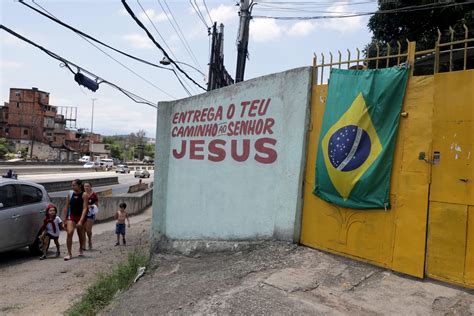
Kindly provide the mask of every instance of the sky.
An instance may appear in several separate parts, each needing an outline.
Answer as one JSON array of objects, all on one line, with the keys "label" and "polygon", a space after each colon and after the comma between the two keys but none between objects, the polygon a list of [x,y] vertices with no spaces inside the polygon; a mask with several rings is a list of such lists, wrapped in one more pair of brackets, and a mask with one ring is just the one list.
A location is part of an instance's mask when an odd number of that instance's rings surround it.
[{"label": "sky", "polygon": [[[8,102],[9,88],[36,88],[50,93],[50,104],[56,106],[68,106],[77,107],[77,127],[90,129],[92,116],[92,98],[96,99],[94,108],[93,131],[105,135],[120,135],[145,130],[147,137],[155,137],[156,125],[156,109],[148,105],[135,103],[119,91],[102,83],[96,93],[78,85],[74,80],[74,75],[57,61],[36,48],[17,39],[5,31],[0,30],[0,103]],[[103,47],[99,47],[122,64],[115,61],[73,32],[46,18],[14,0],[0,0],[1,24],[102,78],[155,103],[189,97],[172,72],[140,63]],[[237,50],[236,42],[239,22],[237,0],[127,0],[128,4],[160,44],[197,83],[206,86],[206,78],[196,68],[207,75],[210,41],[207,26],[211,26],[211,21],[224,24],[224,63],[231,76],[235,77]],[[358,16],[353,18],[305,20],[282,20],[263,18],[253,18],[250,23],[249,58],[246,63],[245,80],[312,64],[313,54],[336,54],[339,49],[344,55],[349,48],[354,55],[356,47],[362,50],[370,40],[371,34],[367,27],[368,16]],[[36,0],[35,2],[62,21],[122,51],[157,64],[163,57],[162,53],[128,14],[120,1],[104,0]],[[359,12],[371,12],[377,9],[377,1],[333,1],[323,0],[302,6],[293,1],[275,4],[276,1],[261,0],[253,7],[252,16],[322,16]],[[194,95],[205,92],[189,81],[183,78],[189,91]],[[43,10],[30,0],[24,1],[38,9]],[[199,19],[198,8],[205,21]]]}]

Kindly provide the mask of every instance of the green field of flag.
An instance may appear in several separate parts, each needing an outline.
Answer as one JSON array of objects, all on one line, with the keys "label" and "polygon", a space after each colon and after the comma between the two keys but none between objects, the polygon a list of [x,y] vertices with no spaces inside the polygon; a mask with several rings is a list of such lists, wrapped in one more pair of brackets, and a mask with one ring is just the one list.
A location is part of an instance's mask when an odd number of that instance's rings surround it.
[{"label": "green field of flag", "polygon": [[363,70],[353,70],[331,69],[326,106],[321,129],[317,156],[315,185],[313,193],[326,201],[345,207],[361,209],[390,208],[389,194],[392,165],[401,109],[408,78],[408,69],[404,67],[392,67],[394,68]]}]

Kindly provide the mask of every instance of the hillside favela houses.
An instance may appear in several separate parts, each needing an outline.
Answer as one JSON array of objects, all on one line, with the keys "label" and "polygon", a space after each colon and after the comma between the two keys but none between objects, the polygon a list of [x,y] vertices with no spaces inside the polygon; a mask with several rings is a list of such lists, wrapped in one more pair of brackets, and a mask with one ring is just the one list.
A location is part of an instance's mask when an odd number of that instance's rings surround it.
[{"label": "hillside favela houses", "polygon": [[30,89],[18,88],[10,88],[9,101],[0,106],[0,138],[6,138],[14,151],[27,153],[27,158],[34,160],[76,161],[83,155],[93,152],[95,156],[107,157],[109,152],[102,140],[102,135],[90,133],[84,129],[76,128],[77,108],[73,107],[54,106],[49,103],[49,93],[34,87]]}]

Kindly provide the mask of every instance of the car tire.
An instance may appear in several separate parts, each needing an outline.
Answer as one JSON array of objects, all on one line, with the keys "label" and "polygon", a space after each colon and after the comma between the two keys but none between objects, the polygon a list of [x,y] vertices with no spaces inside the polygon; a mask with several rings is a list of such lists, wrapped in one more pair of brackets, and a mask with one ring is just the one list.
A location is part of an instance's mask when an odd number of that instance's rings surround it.
[{"label": "car tire", "polygon": [[129,175],[130,171],[130,170],[128,170],[127,172]]},{"label": "car tire", "polygon": [[147,178],[150,178],[150,174],[148,174]]},{"label": "car tire", "polygon": [[30,254],[34,255],[38,255],[42,254],[43,242],[39,239],[40,233],[38,233],[33,244],[29,245],[29,250]]}]

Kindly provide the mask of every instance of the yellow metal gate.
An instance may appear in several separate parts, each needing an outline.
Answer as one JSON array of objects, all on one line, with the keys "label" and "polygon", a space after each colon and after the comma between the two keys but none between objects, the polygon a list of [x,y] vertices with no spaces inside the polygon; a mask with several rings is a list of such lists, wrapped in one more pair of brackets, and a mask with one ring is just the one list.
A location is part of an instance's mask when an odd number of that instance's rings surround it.
[{"label": "yellow metal gate", "polygon": [[[324,55],[319,65],[315,65],[314,84],[312,90],[311,118],[305,180],[304,201],[300,243],[316,248],[354,258],[418,277],[427,276],[469,287],[474,287],[474,152],[474,70],[466,70],[466,57],[461,71],[438,73],[440,62],[439,42],[434,50],[415,52],[414,43],[409,44],[407,54],[400,53],[400,44],[397,55],[389,55],[362,60],[366,65],[369,60],[379,62],[385,58],[389,66],[389,60],[397,59],[397,64],[405,60],[413,65],[416,57],[434,55],[434,74],[423,76],[410,76],[403,105],[391,179],[391,210],[359,210],[343,208],[326,202],[311,194],[314,186],[316,154],[327,92],[323,70],[334,66],[360,69],[360,59],[342,61],[339,52],[339,61],[324,63]],[[464,56],[466,56],[467,42],[472,42],[474,38],[458,42],[444,43],[465,45]],[[452,44],[448,69],[452,71]]]},{"label": "yellow metal gate", "polygon": [[439,156],[439,162],[433,162],[429,214],[427,261],[427,275],[434,278],[474,288],[474,136],[474,70],[435,74],[433,125],[433,151],[432,156]]}]

